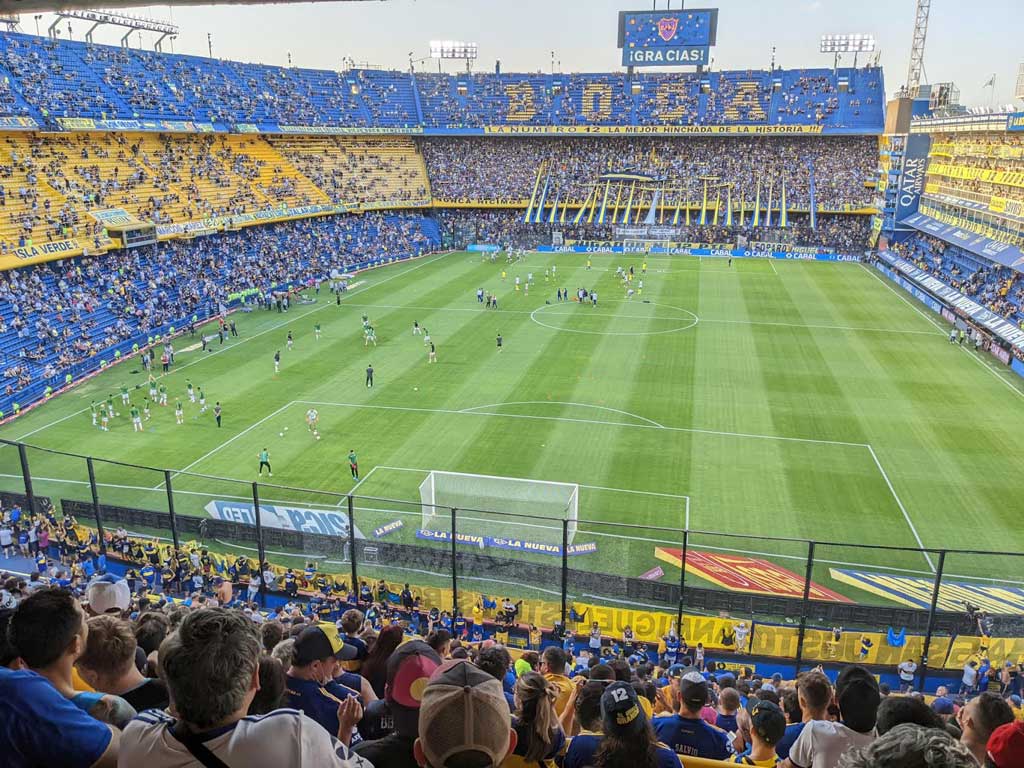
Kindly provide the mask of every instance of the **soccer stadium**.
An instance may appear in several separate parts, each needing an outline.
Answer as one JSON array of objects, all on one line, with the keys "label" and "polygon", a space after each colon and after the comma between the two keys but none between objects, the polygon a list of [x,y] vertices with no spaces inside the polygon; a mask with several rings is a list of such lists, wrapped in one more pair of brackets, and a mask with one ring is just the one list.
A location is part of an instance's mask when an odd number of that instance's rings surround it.
[{"label": "soccer stadium", "polygon": [[[926,83],[925,46],[951,46],[925,0],[895,8],[914,34],[897,42],[886,25],[840,35],[820,2],[807,15],[819,51],[751,67],[739,50],[757,22],[732,8],[617,8],[606,16],[604,65],[567,73],[552,49],[550,68],[508,72],[499,59],[547,58],[547,30],[492,51],[481,43],[432,40],[428,56],[404,55],[407,29],[435,11],[403,2],[304,4],[303,22],[345,18],[346,34],[380,41],[375,60],[320,69],[281,64],[253,38],[244,58],[179,44],[179,24],[127,10],[28,0],[0,18],[0,735],[2,766],[422,766],[426,768],[703,768],[731,764],[825,768],[872,766],[1024,766],[1024,478],[1024,64],[1011,105],[994,103],[1016,73],[1000,72],[963,104],[955,82]],[[232,24],[254,27],[301,11],[233,6]],[[184,18],[217,24],[217,9],[174,2]],[[480,11],[479,27],[523,22],[496,8]],[[987,77],[968,61],[963,78]]]}]

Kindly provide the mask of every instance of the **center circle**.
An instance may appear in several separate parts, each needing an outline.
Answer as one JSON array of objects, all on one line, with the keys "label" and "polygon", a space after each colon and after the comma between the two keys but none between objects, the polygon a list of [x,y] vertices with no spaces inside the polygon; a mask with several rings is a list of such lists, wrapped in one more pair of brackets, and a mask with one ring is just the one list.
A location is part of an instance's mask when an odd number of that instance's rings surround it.
[{"label": "center circle", "polygon": [[[581,306],[575,302],[556,304],[545,304],[530,313],[530,320],[543,327],[558,331],[594,335],[617,336],[641,336],[660,335],[685,331],[697,325],[700,318],[690,310],[656,302],[629,301],[628,304],[641,307],[660,307],[680,313],[685,317],[659,317],[655,315],[646,316],[637,314],[613,314],[600,311],[607,306],[599,303],[597,307]],[[610,317],[622,320],[641,320],[672,321],[681,323],[673,327],[660,330],[630,331],[590,330],[554,325],[543,321],[539,316],[546,314],[549,318],[553,315],[569,317]],[[561,307],[571,308],[569,312],[553,312],[544,310],[553,310]]]}]

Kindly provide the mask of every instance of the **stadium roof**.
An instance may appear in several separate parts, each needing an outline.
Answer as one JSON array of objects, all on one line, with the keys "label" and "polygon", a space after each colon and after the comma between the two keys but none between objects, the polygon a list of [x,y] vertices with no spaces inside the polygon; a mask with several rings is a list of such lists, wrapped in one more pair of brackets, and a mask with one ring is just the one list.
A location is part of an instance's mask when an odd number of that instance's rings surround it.
[{"label": "stadium roof", "polygon": [[[83,10],[95,8],[98,4],[93,0],[0,0],[0,14],[21,14],[59,11],[64,10]],[[266,3],[262,3],[256,0],[169,0],[160,5],[179,6],[234,4],[253,5],[257,4],[286,4],[302,2],[381,2],[385,0],[270,0]],[[153,4],[137,0],[106,0],[102,3],[103,9],[119,9],[148,6]]]}]

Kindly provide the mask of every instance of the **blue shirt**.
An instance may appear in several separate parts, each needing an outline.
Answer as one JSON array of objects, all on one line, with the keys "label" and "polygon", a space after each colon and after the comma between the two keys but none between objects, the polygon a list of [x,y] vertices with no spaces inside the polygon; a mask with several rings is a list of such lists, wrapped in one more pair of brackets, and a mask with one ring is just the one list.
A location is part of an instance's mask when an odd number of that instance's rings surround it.
[{"label": "blue shirt", "polygon": [[716,726],[726,732],[735,732],[738,730],[737,717],[736,715],[728,715],[720,713],[717,713],[716,722]]},{"label": "blue shirt", "polygon": [[[585,731],[569,740],[563,763],[563,768],[587,768],[594,765],[594,757],[604,735],[591,733]],[[678,757],[666,745],[658,744],[656,754],[658,768],[679,768],[680,764]]]},{"label": "blue shirt", "polygon": [[[337,713],[340,703],[347,698],[358,695],[359,691],[347,687],[336,680],[332,681],[325,686],[310,680],[304,680],[288,675],[286,681],[287,708],[298,709],[324,727],[331,736],[337,737],[339,726]],[[353,732],[353,743],[359,740],[358,732]]]},{"label": "blue shirt", "polygon": [[711,759],[724,760],[730,755],[727,736],[725,732],[707,723],[699,718],[685,718],[679,715],[653,718],[652,725],[659,741],[663,742],[676,753],[681,755]]},{"label": "blue shirt", "polygon": [[0,754],[5,768],[33,768],[40,765],[49,768],[88,768],[100,758],[110,744],[112,734],[109,728],[91,717],[62,696],[45,678],[31,671],[14,671],[0,667]]},{"label": "blue shirt", "polygon": [[806,723],[801,722],[787,725],[783,736],[775,746],[775,750],[780,759],[785,760],[789,755],[790,750],[803,730]]}]

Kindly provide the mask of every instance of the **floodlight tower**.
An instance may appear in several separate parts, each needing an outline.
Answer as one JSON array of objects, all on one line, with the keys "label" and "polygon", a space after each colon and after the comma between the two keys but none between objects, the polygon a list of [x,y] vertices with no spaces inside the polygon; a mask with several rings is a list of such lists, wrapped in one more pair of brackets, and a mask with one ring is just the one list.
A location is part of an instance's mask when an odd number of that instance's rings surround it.
[{"label": "floodlight tower", "polygon": [[923,61],[931,3],[931,0],[917,0],[916,7],[916,13],[906,88],[909,98],[916,98],[919,88],[923,65]]}]

